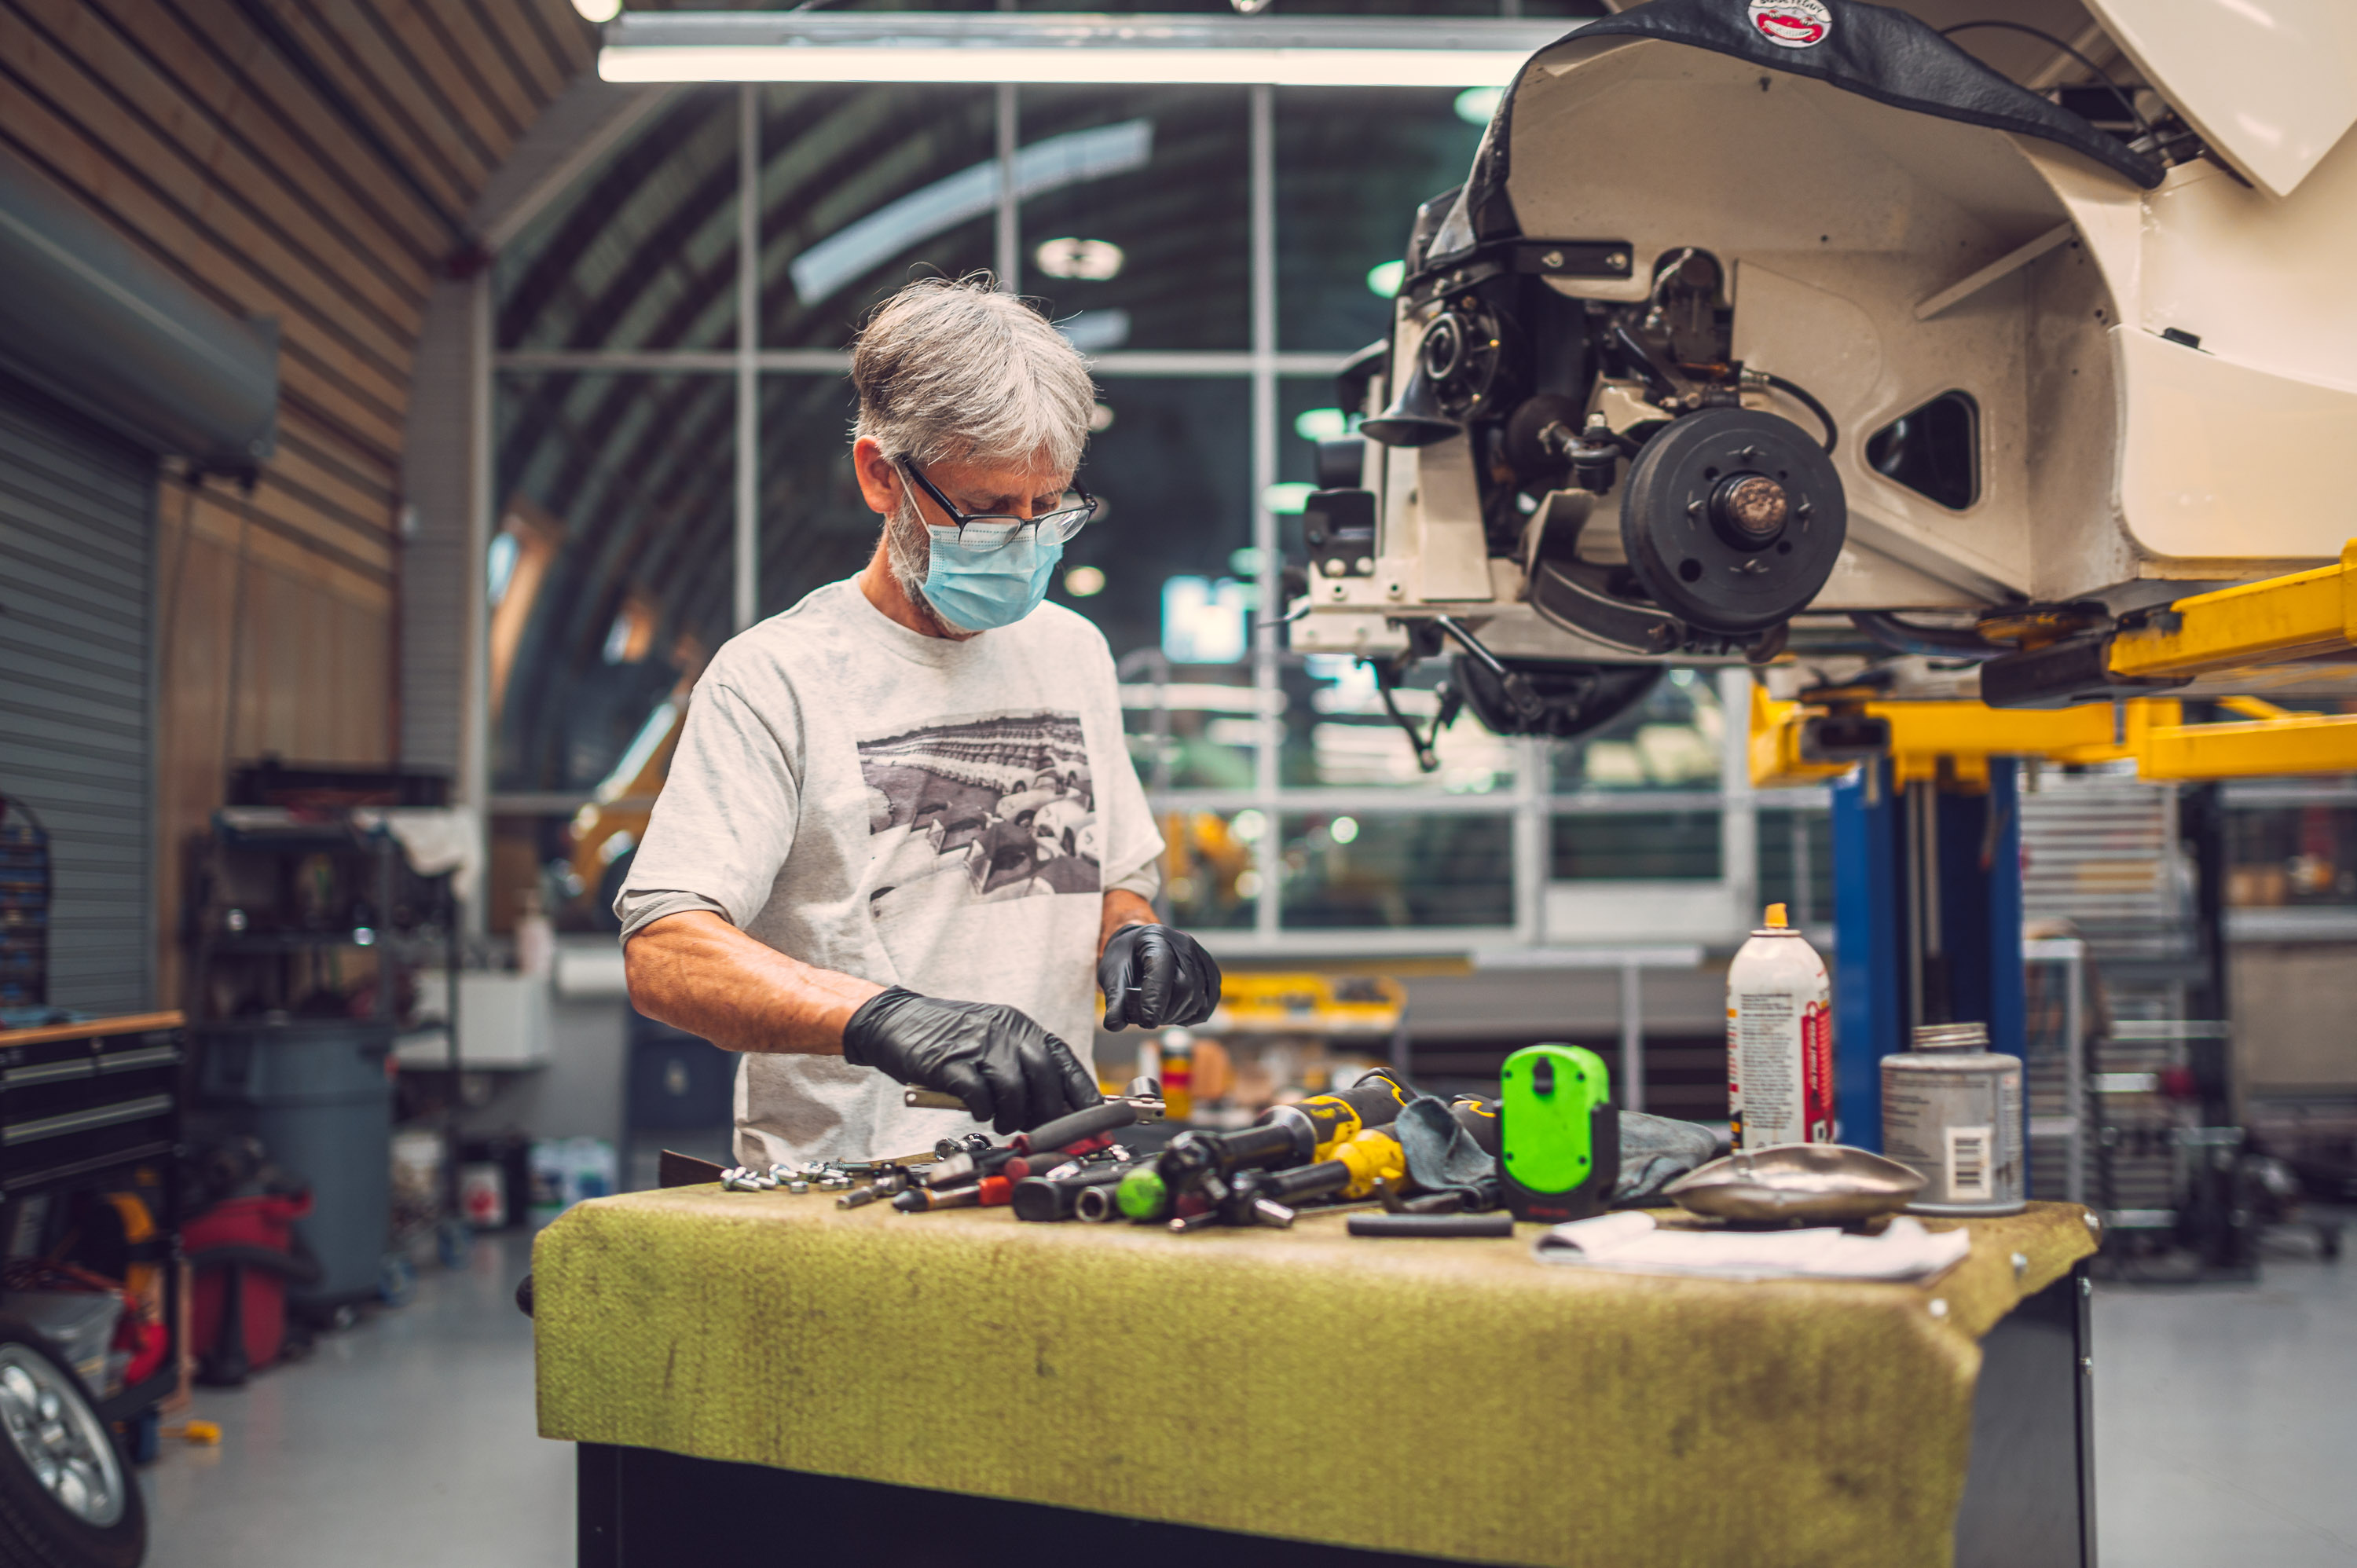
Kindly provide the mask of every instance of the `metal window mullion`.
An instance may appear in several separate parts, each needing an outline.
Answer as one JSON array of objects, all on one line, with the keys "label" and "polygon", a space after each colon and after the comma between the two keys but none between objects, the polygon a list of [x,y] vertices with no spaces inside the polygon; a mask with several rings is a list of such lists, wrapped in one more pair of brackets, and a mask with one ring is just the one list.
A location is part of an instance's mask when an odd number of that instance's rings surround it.
[{"label": "metal window mullion", "polygon": [[[1276,797],[1290,812],[1324,815],[1347,814],[1360,817],[1412,816],[1511,816],[1516,809],[1512,795],[1424,795],[1364,787],[1347,786],[1329,788],[1298,787],[1279,789]],[[1268,798],[1257,787],[1225,789],[1189,788],[1150,791],[1156,810],[1223,811],[1266,807]]]},{"label": "metal window mullion", "polygon": [[737,287],[737,327],[735,372],[737,384],[737,455],[734,532],[734,628],[740,631],[751,626],[757,615],[759,596],[759,395],[758,367],[759,280],[759,87],[750,82],[739,86]]},{"label": "metal window mullion", "polygon": [[1512,871],[1516,929],[1523,943],[1535,947],[1544,940],[1544,898],[1551,870],[1551,841],[1548,800],[1550,790],[1548,741],[1539,736],[1524,736],[1518,740],[1517,787],[1515,790]]},{"label": "metal window mullion", "polygon": [[[493,440],[495,415],[493,268],[479,271],[469,289],[468,490],[466,585],[467,639],[459,791],[461,802],[475,811],[479,832],[490,833],[490,719],[488,549],[494,530],[496,500]],[[486,898],[478,896],[460,910],[466,935],[479,939],[487,932]]]},{"label": "metal window mullion", "polygon": [[1719,809],[1721,816],[1721,876],[1739,929],[1748,929],[1759,894],[1757,849],[1758,809],[1749,771],[1749,723],[1752,674],[1747,668],[1721,669],[1717,682],[1722,718],[1722,746]]},{"label": "metal window mullion", "polygon": [[995,224],[995,267],[1000,290],[1010,293],[1020,292],[1020,230],[1018,196],[1017,186],[1019,128],[1018,88],[1015,83],[998,83],[996,91],[996,152],[998,174]]},{"label": "metal window mullion", "polygon": [[1282,614],[1282,579],[1277,521],[1266,500],[1277,470],[1276,303],[1275,235],[1273,88],[1259,84],[1249,89],[1249,221],[1252,353],[1252,538],[1256,555],[1257,600],[1253,644],[1255,686],[1262,699],[1254,781],[1259,808],[1267,822],[1259,845],[1260,893],[1255,910],[1255,930],[1262,940],[1274,940],[1281,928],[1281,872],[1280,752],[1283,722],[1276,712],[1280,653],[1275,618]]},{"label": "metal window mullion", "polygon": [[[1091,357],[1091,371],[1101,379],[1193,377],[1247,378],[1264,359],[1272,362],[1275,375],[1328,376],[1337,373],[1345,357],[1296,352],[1258,357],[1248,350],[1119,350]],[[734,349],[517,349],[494,354],[494,369],[524,372],[602,371],[709,374],[735,373],[739,355]],[[844,350],[815,349],[758,349],[757,367],[764,372],[836,374],[847,371],[851,357]]]}]

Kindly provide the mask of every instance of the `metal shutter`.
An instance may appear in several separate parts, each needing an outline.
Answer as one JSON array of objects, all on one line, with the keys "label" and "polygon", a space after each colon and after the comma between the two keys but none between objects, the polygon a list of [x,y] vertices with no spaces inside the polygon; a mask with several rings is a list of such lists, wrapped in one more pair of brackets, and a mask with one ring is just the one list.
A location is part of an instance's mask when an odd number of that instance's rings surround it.
[{"label": "metal shutter", "polygon": [[0,791],[29,802],[49,832],[54,892],[49,921],[48,1003],[102,1015],[135,1013],[150,1005],[152,987],[152,734],[149,618],[155,458],[5,377],[0,379]]}]

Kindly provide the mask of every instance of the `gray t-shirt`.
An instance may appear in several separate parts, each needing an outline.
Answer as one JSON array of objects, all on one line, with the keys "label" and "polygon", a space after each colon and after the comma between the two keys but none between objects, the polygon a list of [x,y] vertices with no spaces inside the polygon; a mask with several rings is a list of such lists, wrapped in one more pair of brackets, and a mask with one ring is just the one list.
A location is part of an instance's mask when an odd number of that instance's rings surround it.
[{"label": "gray t-shirt", "polygon": [[[625,940],[651,921],[686,909],[712,910],[772,948],[810,964],[933,996],[1011,1004],[1039,1022],[1090,1063],[1103,892],[1118,888],[1153,897],[1162,843],[1125,747],[1115,673],[1103,634],[1072,611],[1045,604],[1019,623],[963,641],[926,637],[889,620],[850,579],[827,585],[725,644],[697,683],[669,775],[616,905]],[[975,1128],[964,1112],[908,1110],[899,1083],[834,1056],[748,1052],[736,1078],[737,1159],[751,1165],[788,1159],[890,1157],[928,1150],[938,1138]]]}]

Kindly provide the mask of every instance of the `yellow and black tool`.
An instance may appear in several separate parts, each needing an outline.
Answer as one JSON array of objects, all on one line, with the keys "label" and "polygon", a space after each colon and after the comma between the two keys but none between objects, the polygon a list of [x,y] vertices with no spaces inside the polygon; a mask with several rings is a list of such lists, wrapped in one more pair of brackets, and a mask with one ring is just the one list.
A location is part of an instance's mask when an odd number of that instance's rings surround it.
[{"label": "yellow and black tool", "polygon": [[1363,1198],[1376,1194],[1380,1183],[1401,1188],[1408,1182],[1404,1147],[1391,1126],[1364,1128],[1334,1149],[1332,1158],[1351,1171],[1351,1179],[1339,1193],[1345,1200]]},{"label": "yellow and black tool", "polygon": [[1216,1185],[1221,1190],[1208,1194],[1208,1208],[1223,1200],[1228,1181],[1240,1170],[1286,1168],[1334,1159],[1336,1150],[1370,1126],[1389,1125],[1414,1093],[1387,1070],[1378,1069],[1364,1076],[1350,1089],[1270,1109],[1251,1127],[1230,1133],[1187,1133],[1173,1140],[1157,1158],[1130,1173],[1116,1191],[1122,1212],[1141,1222],[1166,1220],[1180,1210],[1181,1201],[1199,1188]]}]

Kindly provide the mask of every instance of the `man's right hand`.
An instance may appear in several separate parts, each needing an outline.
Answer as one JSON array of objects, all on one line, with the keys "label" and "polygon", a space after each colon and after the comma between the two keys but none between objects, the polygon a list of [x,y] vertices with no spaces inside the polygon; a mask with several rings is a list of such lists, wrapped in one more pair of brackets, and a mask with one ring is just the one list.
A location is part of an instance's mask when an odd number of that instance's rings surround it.
[{"label": "man's right hand", "polygon": [[843,1031],[843,1054],[846,1062],[877,1069],[902,1084],[944,1091],[963,1101],[975,1120],[989,1122],[1001,1135],[1030,1128],[1103,1101],[1096,1085],[1065,1044],[1026,1015],[1006,1005],[929,998],[895,986],[861,1004]]}]

